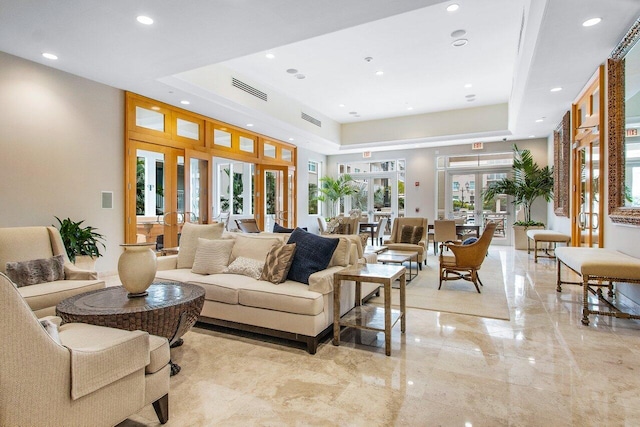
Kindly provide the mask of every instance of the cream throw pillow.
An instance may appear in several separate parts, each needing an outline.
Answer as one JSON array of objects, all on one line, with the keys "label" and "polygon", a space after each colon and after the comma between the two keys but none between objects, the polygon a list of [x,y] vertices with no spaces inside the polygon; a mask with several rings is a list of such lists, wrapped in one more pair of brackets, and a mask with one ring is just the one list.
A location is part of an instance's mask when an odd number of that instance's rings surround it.
[{"label": "cream throw pillow", "polygon": [[229,264],[230,255],[234,244],[234,240],[228,239],[218,239],[214,240],[199,238],[192,269],[192,273],[205,274],[210,274],[223,273]]},{"label": "cream throw pillow", "polygon": [[328,267],[337,266],[343,266],[345,267],[349,265],[350,255],[350,249],[351,243],[348,238],[344,237],[322,236],[325,238],[338,238],[339,240],[338,246],[337,246],[329,263]]},{"label": "cream throw pillow", "polygon": [[198,244],[198,238],[211,239],[220,239],[224,231],[224,223],[208,224],[199,224],[185,223],[182,228],[180,242],[180,248],[177,260],[177,268],[192,268]]},{"label": "cream throw pillow", "polygon": [[235,238],[235,244],[232,251],[231,258],[232,261],[240,257],[250,258],[258,260],[264,263],[267,255],[270,250],[274,245],[283,243],[280,237],[268,237],[270,238],[255,236],[249,236],[242,234],[238,234]]}]

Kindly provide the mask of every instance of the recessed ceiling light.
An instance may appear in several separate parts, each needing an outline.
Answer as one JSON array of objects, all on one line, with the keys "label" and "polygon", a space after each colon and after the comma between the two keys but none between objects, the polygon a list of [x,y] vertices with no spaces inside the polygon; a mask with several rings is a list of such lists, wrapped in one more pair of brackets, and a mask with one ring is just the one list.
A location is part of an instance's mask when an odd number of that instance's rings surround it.
[{"label": "recessed ceiling light", "polygon": [[407,106],[407,110],[413,110],[413,107],[409,106],[408,108]]},{"label": "recessed ceiling light", "polygon": [[140,23],[146,25],[152,25],[154,22],[154,20],[147,16],[141,15],[136,18],[136,20]]},{"label": "recessed ceiling light", "polygon": [[344,108],[345,106],[345,104],[339,104],[339,107]]},{"label": "recessed ceiling light", "polygon": [[544,121],[545,120],[541,118],[534,121],[537,123],[539,123]]},{"label": "recessed ceiling light", "polygon": [[251,123],[249,123],[245,126],[249,127],[253,127],[254,125]]},{"label": "recessed ceiling light", "polygon": [[290,74],[294,74],[298,73],[298,70],[297,69],[289,68],[291,69],[287,69],[286,72]]},{"label": "recessed ceiling light", "polygon": [[294,138],[289,138],[289,141],[294,141]]},{"label": "recessed ceiling light", "polygon": [[276,56],[272,53],[268,53],[264,56],[268,59],[274,59],[275,57]]},{"label": "recessed ceiling light", "polygon": [[529,135],[529,138],[535,138],[535,135]]},{"label": "recessed ceiling light", "polygon": [[50,53],[44,52],[46,53],[42,53],[42,56],[47,59],[53,60],[57,60],[58,59],[57,55]]},{"label": "recessed ceiling light", "polygon": [[458,38],[464,36],[466,33],[466,31],[462,29],[458,29],[460,30],[453,31],[451,34],[451,37],[456,38]]},{"label": "recessed ceiling light", "polygon": [[457,4],[451,4],[445,9],[449,12],[453,12],[459,9],[459,5]]},{"label": "recessed ceiling light", "polygon": [[191,102],[187,100],[183,100],[179,102],[184,105],[189,105],[190,103]]},{"label": "recessed ceiling light", "polygon": [[375,73],[377,76],[381,76],[384,75],[384,72],[382,71],[378,71]]},{"label": "recessed ceiling light", "polygon": [[555,87],[550,90],[552,92],[557,92],[562,90],[562,87]]},{"label": "recessed ceiling light", "polygon": [[466,88],[471,88],[472,86],[472,84],[470,83],[468,83],[463,86]]},{"label": "recessed ceiling light", "polygon": [[596,25],[601,22],[601,18],[592,18],[585,21],[584,21],[582,25],[585,27],[588,27]]},{"label": "recessed ceiling light", "polygon": [[457,39],[451,44],[455,47],[459,47],[464,46],[468,43],[468,40],[466,39]]},{"label": "recessed ceiling light", "polygon": [[307,77],[303,74],[297,74],[294,76],[298,79],[304,79]]}]

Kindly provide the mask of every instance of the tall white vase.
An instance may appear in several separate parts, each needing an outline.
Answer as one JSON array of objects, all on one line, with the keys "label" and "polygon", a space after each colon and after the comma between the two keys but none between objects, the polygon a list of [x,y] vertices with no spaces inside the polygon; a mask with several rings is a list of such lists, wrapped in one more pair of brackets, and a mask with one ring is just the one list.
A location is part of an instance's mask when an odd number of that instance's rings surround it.
[{"label": "tall white vase", "polygon": [[123,286],[129,293],[128,297],[139,297],[147,295],[146,291],[153,281],[155,277],[157,269],[157,261],[156,254],[151,248],[155,246],[155,243],[137,243],[135,244],[122,244],[121,246],[125,248],[118,261],[118,272],[120,280]]}]

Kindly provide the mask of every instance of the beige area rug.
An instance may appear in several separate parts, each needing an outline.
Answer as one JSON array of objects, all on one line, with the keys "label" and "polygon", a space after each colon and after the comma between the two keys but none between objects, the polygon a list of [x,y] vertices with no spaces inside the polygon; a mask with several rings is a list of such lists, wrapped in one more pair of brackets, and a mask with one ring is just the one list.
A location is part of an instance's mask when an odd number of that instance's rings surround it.
[{"label": "beige area rug", "polygon": [[[490,254],[484,262],[479,273],[480,278],[484,286],[479,287],[482,293],[478,294],[472,282],[461,280],[443,282],[442,289],[438,290],[439,273],[438,260],[434,257],[429,257],[429,266],[425,266],[412,281],[407,283],[406,292],[406,304],[408,308],[413,308],[505,320],[510,320],[509,312],[500,260]],[[392,289],[392,306],[399,306],[399,289]],[[370,300],[367,302],[379,305],[384,305],[383,295]]]}]

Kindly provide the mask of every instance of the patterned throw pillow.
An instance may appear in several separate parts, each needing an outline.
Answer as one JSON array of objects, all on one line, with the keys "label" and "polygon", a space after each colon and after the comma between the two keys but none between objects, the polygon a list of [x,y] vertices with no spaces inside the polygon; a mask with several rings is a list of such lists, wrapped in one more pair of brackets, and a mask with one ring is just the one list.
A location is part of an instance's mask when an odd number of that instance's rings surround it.
[{"label": "patterned throw pillow", "polygon": [[31,260],[19,262],[6,262],[6,275],[19,287],[32,285],[60,280],[64,280],[64,260],[63,255],[57,255],[50,258]]},{"label": "patterned throw pillow", "polygon": [[198,238],[213,239],[221,239],[224,231],[224,223],[206,224],[195,224],[187,222],[183,226],[180,239],[180,248],[177,259],[177,268],[192,268],[198,244]]},{"label": "patterned throw pillow", "polygon": [[424,231],[424,227],[422,226],[415,226],[412,234],[411,243],[414,244],[419,244],[419,243],[422,239]]},{"label": "patterned throw pillow", "polygon": [[223,273],[238,274],[254,278],[255,279],[259,279],[263,270],[264,262],[255,259],[242,257],[238,257],[232,262]]},{"label": "patterned throw pillow", "polygon": [[412,243],[412,240],[414,232],[414,226],[407,225],[403,225],[401,231],[400,242],[403,243]]},{"label": "patterned throw pillow", "polygon": [[273,246],[267,255],[260,279],[276,284],[284,282],[291,267],[296,247],[295,243],[286,244],[282,244]]},{"label": "patterned throw pillow", "polygon": [[230,257],[235,241],[231,239],[214,239],[214,240],[199,238],[191,272],[199,274],[214,274],[224,272],[228,265]]},{"label": "patterned throw pillow", "polygon": [[326,269],[340,240],[338,239],[321,237],[297,228],[291,235],[287,243],[297,243],[292,265],[287,276],[288,279],[302,283],[308,284],[310,275],[318,271]]}]

